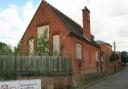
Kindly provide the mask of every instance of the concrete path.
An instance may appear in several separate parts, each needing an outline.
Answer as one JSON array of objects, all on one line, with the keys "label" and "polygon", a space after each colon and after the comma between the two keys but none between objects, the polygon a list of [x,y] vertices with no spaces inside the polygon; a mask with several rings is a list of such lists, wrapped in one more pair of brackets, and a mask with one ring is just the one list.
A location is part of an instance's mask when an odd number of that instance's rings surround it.
[{"label": "concrete path", "polygon": [[127,69],[123,71],[114,75],[103,81],[88,88],[85,89],[128,89],[128,69]]}]

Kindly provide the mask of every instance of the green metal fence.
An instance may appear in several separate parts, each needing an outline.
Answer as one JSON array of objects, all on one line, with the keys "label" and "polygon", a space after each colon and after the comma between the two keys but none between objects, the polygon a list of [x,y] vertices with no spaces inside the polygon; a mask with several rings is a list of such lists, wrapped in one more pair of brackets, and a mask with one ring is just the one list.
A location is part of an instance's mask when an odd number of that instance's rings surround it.
[{"label": "green metal fence", "polygon": [[7,72],[13,72],[17,74],[21,74],[26,75],[24,74],[29,74],[34,75],[32,74],[39,75],[56,75],[54,74],[60,75],[65,74],[63,75],[67,74],[71,74],[71,63],[69,58],[67,57],[59,57],[43,56],[12,56],[0,55],[0,74]]}]

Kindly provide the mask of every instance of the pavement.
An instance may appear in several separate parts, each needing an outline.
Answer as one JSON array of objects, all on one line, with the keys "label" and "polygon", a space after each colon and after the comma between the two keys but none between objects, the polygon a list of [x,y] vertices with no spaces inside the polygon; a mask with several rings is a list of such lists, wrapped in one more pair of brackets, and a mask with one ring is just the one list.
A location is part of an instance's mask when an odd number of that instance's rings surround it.
[{"label": "pavement", "polygon": [[128,89],[128,69],[126,69],[113,75],[105,79],[105,80],[91,86],[87,88],[83,88],[86,89]]}]

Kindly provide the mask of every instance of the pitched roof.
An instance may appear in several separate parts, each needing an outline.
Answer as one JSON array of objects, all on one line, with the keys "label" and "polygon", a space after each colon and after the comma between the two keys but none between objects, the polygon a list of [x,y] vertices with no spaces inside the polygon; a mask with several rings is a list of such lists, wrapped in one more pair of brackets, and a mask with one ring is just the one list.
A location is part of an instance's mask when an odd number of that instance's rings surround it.
[{"label": "pitched roof", "polygon": [[44,1],[51,10],[53,10],[53,12],[58,16],[56,17],[60,17],[59,18],[69,29],[71,34],[73,34],[81,38],[82,39],[87,41],[92,44],[96,46],[98,46],[94,40],[91,40],[91,41],[87,39],[87,38],[83,33],[83,28],[73,20],[64,14],[60,11],[58,10],[54,7],[45,1]]}]

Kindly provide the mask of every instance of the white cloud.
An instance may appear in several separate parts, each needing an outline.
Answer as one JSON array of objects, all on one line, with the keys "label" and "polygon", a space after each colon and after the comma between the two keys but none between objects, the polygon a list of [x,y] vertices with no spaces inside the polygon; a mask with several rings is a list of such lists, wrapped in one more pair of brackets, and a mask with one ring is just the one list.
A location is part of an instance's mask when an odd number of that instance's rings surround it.
[{"label": "white cloud", "polygon": [[83,24],[82,21],[82,10],[85,6],[86,5],[86,1],[84,0],[79,0],[81,1],[75,0],[48,0],[47,1],[51,3],[49,4],[51,4],[65,14],[70,17],[81,25]]},{"label": "white cloud", "polygon": [[128,45],[127,47],[128,42],[127,38],[128,38],[127,32],[128,25],[127,20],[128,22],[128,6],[127,8],[128,4],[128,1],[124,0],[94,0],[96,1],[92,0],[90,0],[86,3],[89,3],[87,4],[91,12],[91,24],[92,32],[95,36],[97,40],[101,40],[111,43],[112,46],[114,41],[116,41],[117,45],[117,50],[119,51],[123,50],[127,50],[128,52]]},{"label": "white cloud", "polygon": [[23,24],[27,26],[30,21],[31,20],[34,13],[35,13],[35,9],[36,7],[32,5],[34,5],[32,0],[31,1],[29,0],[30,1],[25,3],[27,4],[24,6],[23,7],[22,13],[23,19],[25,23]]},{"label": "white cloud", "polygon": [[0,10],[0,41],[5,42],[14,46],[16,46],[19,41],[21,38],[29,23],[37,7],[38,6],[34,6],[33,1],[28,0],[25,4],[24,6],[20,7],[19,7],[16,5],[9,5],[7,8],[3,9]]}]

